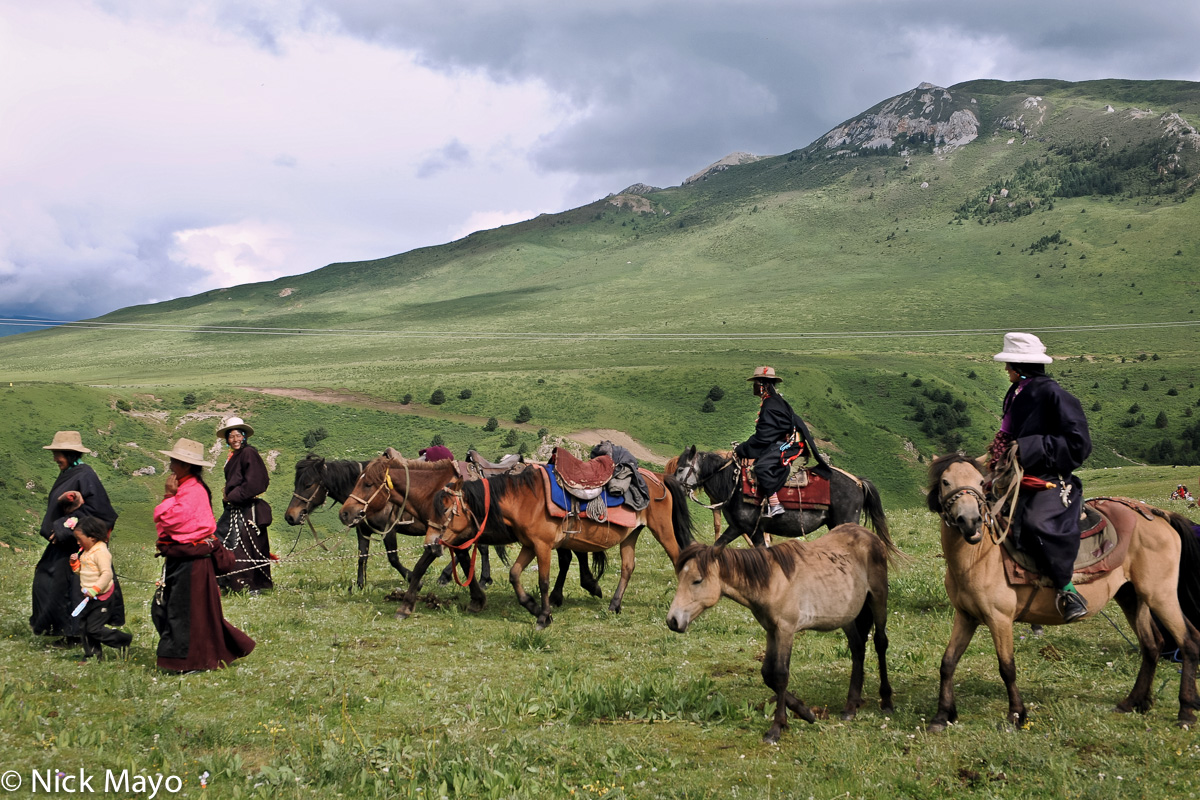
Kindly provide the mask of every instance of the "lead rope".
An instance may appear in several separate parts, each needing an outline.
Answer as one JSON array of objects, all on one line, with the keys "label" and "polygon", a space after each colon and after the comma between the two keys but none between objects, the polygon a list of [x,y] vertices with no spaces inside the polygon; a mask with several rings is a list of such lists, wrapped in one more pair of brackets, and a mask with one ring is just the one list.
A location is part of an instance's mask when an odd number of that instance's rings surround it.
[{"label": "lead rope", "polygon": [[[999,545],[1005,540],[1011,531],[1024,472],[1017,459],[1017,443],[1013,442],[1008,452],[1007,463],[992,481],[992,486],[996,487],[997,479],[1008,482],[1001,494],[990,507],[984,502],[984,523],[995,545]],[[1003,507],[1008,504],[1007,513]]]},{"label": "lead rope", "polygon": [[[452,575],[457,585],[464,588],[470,585],[474,580],[476,561],[478,550],[477,542],[484,532],[490,513],[490,482],[486,478],[482,480],[484,497],[484,513],[482,521],[478,526],[477,533],[469,540],[459,544],[445,544],[455,550],[463,550],[471,547],[470,570],[464,583],[458,580],[457,567],[457,559],[453,557],[451,561],[452,569]],[[468,505],[467,512],[474,516]],[[456,502],[461,502],[460,496]]]}]

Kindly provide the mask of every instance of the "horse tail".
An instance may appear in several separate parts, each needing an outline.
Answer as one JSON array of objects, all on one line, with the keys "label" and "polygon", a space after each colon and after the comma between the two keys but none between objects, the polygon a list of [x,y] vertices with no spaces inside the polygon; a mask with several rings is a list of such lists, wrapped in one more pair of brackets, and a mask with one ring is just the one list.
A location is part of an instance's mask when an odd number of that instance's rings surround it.
[{"label": "horse tail", "polygon": [[504,545],[494,545],[492,547],[498,558],[506,566],[510,565],[507,554],[507,547]]},{"label": "horse tail", "polygon": [[1200,543],[1193,522],[1182,515],[1174,512],[1167,512],[1167,519],[1180,536],[1181,542],[1181,551],[1177,594],[1181,608],[1185,617],[1200,630]]},{"label": "horse tail", "polygon": [[[591,553],[592,559],[591,563],[593,578],[598,582],[603,576],[606,570],[607,564],[607,556],[606,551],[601,550]],[[582,561],[587,558],[588,553],[578,553],[577,556]]]},{"label": "horse tail", "polygon": [[885,545],[889,560],[895,563],[908,558],[894,543],[890,535],[890,530],[883,507],[881,497],[875,485],[868,479],[860,478],[863,487],[864,509],[870,527]]},{"label": "horse tail", "polygon": [[664,483],[671,495],[672,503],[671,517],[673,530],[676,542],[681,551],[694,541],[694,524],[690,515],[687,493],[682,484],[671,475],[667,474],[664,479]]}]

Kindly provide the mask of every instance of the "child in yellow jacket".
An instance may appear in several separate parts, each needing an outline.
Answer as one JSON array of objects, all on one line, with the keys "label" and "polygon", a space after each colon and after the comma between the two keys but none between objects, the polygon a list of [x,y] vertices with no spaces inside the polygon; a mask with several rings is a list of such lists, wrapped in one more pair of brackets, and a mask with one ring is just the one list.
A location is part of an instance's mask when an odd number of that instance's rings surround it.
[{"label": "child in yellow jacket", "polygon": [[111,555],[107,545],[110,534],[107,523],[103,519],[88,516],[77,520],[73,530],[81,551],[71,559],[72,568],[78,572],[80,587],[87,601],[80,611],[85,660],[92,657],[102,658],[102,644],[124,651],[132,640],[132,634],[107,626],[123,624],[124,618],[123,602],[116,584]]}]

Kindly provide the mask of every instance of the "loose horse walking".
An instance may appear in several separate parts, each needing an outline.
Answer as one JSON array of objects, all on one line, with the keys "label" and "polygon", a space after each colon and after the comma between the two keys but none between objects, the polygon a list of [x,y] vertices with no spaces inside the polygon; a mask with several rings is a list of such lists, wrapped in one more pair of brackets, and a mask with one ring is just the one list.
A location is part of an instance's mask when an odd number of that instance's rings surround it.
[{"label": "loose horse walking", "polygon": [[852,658],[851,683],[841,719],[851,720],[864,703],[862,696],[866,642],[873,626],[880,676],[880,707],[885,714],[893,711],[893,693],[886,670],[887,631],[888,562],[900,554],[885,532],[874,534],[859,525],[846,523],[813,541],[793,540],[769,548],[729,549],[695,543],[683,550],[676,565],[678,586],[666,620],[670,631],[685,633],[690,623],[725,596],[749,608],[769,636],[761,672],[764,683],[773,691],[776,704],[773,723],[762,739],[766,743],[776,743],[787,723],[787,709],[811,724],[816,715],[788,689],[791,653],[796,632],[804,630],[831,631],[840,628],[845,632]]},{"label": "loose horse walking", "polygon": [[[982,470],[977,461],[957,452],[932,461],[927,500],[929,509],[941,517],[941,544],[946,563],[945,587],[955,611],[951,636],[941,663],[938,709],[927,729],[936,733],[958,719],[953,683],[956,667],[980,623],[989,627],[1009,701],[1008,720],[1017,726],[1025,723],[1028,714],[1016,686],[1013,634],[1013,620],[1038,624],[1063,624],[1053,590],[1031,585],[1011,585],[1006,578],[1000,544],[985,533],[987,513]],[[1186,619],[1178,596],[1200,597],[1200,548],[1185,517],[1143,505],[1151,519],[1119,502],[1087,501],[1120,529],[1130,529],[1130,542],[1122,563],[1093,582],[1076,585],[1094,616],[1114,597],[1137,635],[1142,665],[1130,694],[1116,706],[1119,712],[1147,711],[1153,702],[1151,688],[1162,645],[1154,618],[1181,644],[1182,662],[1178,720],[1182,724],[1194,723],[1197,708],[1196,673],[1200,642],[1195,620]]]},{"label": "loose horse walking", "polygon": [[739,463],[732,453],[699,451],[692,445],[675,460],[674,476],[689,492],[701,487],[722,513],[728,524],[728,529],[716,539],[715,545],[725,545],[745,534],[757,545],[763,545],[763,533],[793,538],[806,535],[826,525],[831,529],[843,523],[859,523],[865,510],[869,526],[884,536],[888,536],[888,526],[879,492],[871,481],[834,469],[830,477],[830,505],[826,508],[790,510],[776,517],[762,518],[758,503],[744,501]]}]

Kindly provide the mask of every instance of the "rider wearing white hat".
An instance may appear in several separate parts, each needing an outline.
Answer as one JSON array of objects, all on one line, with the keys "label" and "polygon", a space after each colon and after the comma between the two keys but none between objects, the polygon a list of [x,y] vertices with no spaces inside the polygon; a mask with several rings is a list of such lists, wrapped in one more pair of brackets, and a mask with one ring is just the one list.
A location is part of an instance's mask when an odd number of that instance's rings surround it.
[{"label": "rider wearing white hat", "polygon": [[227,549],[233,551],[243,571],[217,578],[222,589],[232,591],[247,589],[252,593],[274,587],[270,572],[270,552],[267,528],[273,519],[270,507],[260,496],[269,486],[269,474],[261,455],[246,441],[255,431],[241,417],[226,418],[216,432],[229,444],[230,449],[224,469],[225,485],[222,497],[224,510],[218,522],[217,533]]},{"label": "rider wearing white hat", "polygon": [[1004,399],[1001,427],[991,446],[989,466],[995,472],[1013,452],[1028,478],[1040,479],[1040,488],[1021,488],[1011,524],[1016,547],[1032,556],[1041,573],[1051,580],[1058,591],[1057,607],[1067,623],[1086,615],[1088,607],[1071,582],[1074,564],[1080,544],[1079,520],[1082,504],[1082,483],[1074,474],[1092,450],[1088,424],[1080,401],[1045,374],[1045,365],[1054,362],[1038,337],[1028,333],[1007,333],[1001,350],[993,359],[1005,363],[1011,385]]}]

